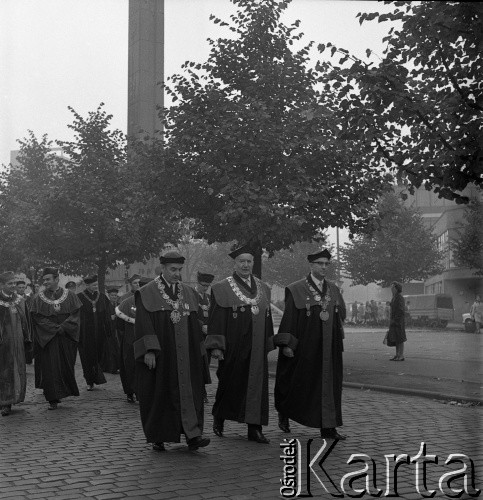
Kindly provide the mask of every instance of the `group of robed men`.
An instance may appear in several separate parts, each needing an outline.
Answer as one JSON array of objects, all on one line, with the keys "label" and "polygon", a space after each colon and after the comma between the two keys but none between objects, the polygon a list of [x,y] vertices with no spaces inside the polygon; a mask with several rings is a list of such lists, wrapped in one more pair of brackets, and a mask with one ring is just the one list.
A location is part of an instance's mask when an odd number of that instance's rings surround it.
[{"label": "group of robed men", "polygon": [[[262,431],[269,418],[268,352],[279,347],[275,388],[275,406],[279,414],[279,427],[284,432],[290,432],[290,419],[306,426],[320,429],[321,437],[329,439],[346,439],[335,428],[342,425],[341,397],[342,383],[343,322],[346,315],[345,304],[337,286],[325,279],[331,256],[327,249],[308,256],[310,271],[307,277],[289,285],[285,292],[285,309],[278,332],[274,336],[270,288],[252,274],[255,253],[247,244],[228,254],[234,261],[234,274],[212,285],[214,275],[199,272],[196,290],[180,281],[185,258],[177,252],[168,252],[160,257],[161,271],[157,277],[124,298],[116,308],[116,315],[123,321],[126,343],[122,357],[130,360],[130,387],[124,387],[125,394],[139,400],[142,426],[147,440],[156,451],[165,451],[165,442],[179,442],[183,433],[191,451],[209,445],[210,440],[203,436],[205,385],[211,382],[209,368],[210,358],[218,360],[217,374],[218,385],[212,411],[214,433],[221,438],[225,433],[225,420],[247,424],[247,439],[260,443],[269,443]],[[68,333],[84,309],[96,313],[102,306],[99,293],[89,289],[88,279],[84,293],[58,302],[67,292],[59,288],[50,296],[47,290],[33,302],[32,317],[35,324],[43,326],[43,347],[48,346],[48,331],[64,331],[58,341],[77,340]],[[82,341],[82,329],[93,329],[96,325],[80,320],[79,349],[88,388],[103,381],[102,369],[88,362],[90,355]],[[211,283],[211,294],[205,293]]]}]

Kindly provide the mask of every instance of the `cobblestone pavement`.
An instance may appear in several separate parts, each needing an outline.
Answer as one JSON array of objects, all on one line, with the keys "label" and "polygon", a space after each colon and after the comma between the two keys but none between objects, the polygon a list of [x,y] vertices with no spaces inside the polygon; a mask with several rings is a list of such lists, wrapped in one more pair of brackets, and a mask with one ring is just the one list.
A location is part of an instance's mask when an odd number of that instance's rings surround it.
[{"label": "cobblestone pavement", "polygon": [[[154,452],[146,442],[140,425],[137,405],[130,405],[125,401],[118,376],[107,374],[108,383],[87,393],[78,365],[76,374],[82,396],[64,400],[57,411],[48,411],[43,396],[33,389],[33,367],[29,365],[29,389],[26,402],[15,407],[11,415],[0,419],[0,499],[72,499],[91,498],[102,499],[125,498],[168,499],[218,499],[279,498],[283,468],[281,442],[288,437],[298,438],[304,451],[308,439],[313,439],[310,456],[314,457],[323,443],[316,430],[292,424],[292,434],[288,435],[278,430],[275,411],[272,407],[270,424],[265,432],[272,442],[268,445],[247,442],[245,425],[227,422],[224,439],[212,434],[211,406],[217,381],[208,388],[210,402],[206,409],[205,433],[212,439],[210,446],[196,452],[189,452],[185,444],[169,444],[165,453]],[[420,450],[422,443],[426,443],[426,453],[438,455],[439,464],[428,464],[427,487],[436,490],[436,498],[445,498],[438,486],[438,479],[445,473],[461,468],[461,464],[444,465],[449,454],[464,453],[474,464],[477,487],[481,487],[483,456],[481,448],[481,407],[451,405],[428,399],[352,389],[345,389],[343,402],[344,426],[341,430],[348,436],[348,440],[338,442],[322,465],[339,490],[343,474],[360,470],[361,464],[347,463],[353,453],[366,453],[371,473],[374,465],[377,487],[386,489],[385,454],[416,456]],[[397,473],[397,491],[401,498],[414,499],[422,497],[415,488],[415,464],[402,464]],[[314,473],[306,474],[306,453],[302,452],[302,493],[310,491],[315,498],[333,498],[319,483]],[[337,493],[317,464],[314,469],[330,492]],[[363,478],[353,482],[353,488],[363,488]],[[469,493],[473,492],[469,467]],[[391,471],[389,488],[395,488]],[[451,486],[456,489],[462,482],[455,481]]]}]

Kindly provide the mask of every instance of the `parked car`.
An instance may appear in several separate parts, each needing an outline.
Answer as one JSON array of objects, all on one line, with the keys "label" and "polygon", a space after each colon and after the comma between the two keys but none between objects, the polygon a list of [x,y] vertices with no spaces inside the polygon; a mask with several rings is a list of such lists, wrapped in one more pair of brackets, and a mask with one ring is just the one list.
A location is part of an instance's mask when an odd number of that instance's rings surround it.
[{"label": "parked car", "polygon": [[475,332],[475,321],[471,319],[471,317],[470,313],[464,313],[462,316],[463,321],[463,325],[466,332],[473,333]]},{"label": "parked car", "polygon": [[441,327],[443,328],[447,326],[448,322],[454,320],[454,310],[452,296],[447,294],[427,294],[423,295],[405,295],[404,298],[406,302],[406,313],[413,325],[429,326],[434,328]]}]

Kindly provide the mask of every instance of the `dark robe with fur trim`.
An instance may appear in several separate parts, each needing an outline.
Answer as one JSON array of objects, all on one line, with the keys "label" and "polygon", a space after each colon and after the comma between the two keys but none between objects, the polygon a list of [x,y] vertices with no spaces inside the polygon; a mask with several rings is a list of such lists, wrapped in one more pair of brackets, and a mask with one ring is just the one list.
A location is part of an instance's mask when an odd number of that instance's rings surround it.
[{"label": "dark robe with fur trim", "polygon": [[15,404],[24,401],[26,392],[26,373],[25,348],[29,348],[32,340],[31,327],[24,299],[20,297],[14,292],[9,298],[0,292],[0,300],[11,305],[0,305],[0,407]]},{"label": "dark robe with fur trim", "polygon": [[[255,425],[267,425],[269,412],[268,395],[268,366],[267,355],[273,348],[273,325],[270,304],[270,289],[266,284],[251,276],[251,288],[236,274],[213,285],[206,344],[207,350],[220,349],[224,352],[224,360],[218,362],[217,374],[219,382],[212,412],[215,417]],[[257,282],[262,291],[258,314],[253,314],[251,306],[237,296],[230,283],[230,279],[247,298],[254,299],[257,295]]]},{"label": "dark robe with fur trim", "polygon": [[[32,299],[30,307],[35,330],[36,352],[35,356],[36,378],[36,387],[43,389],[46,400],[51,401],[59,400],[69,396],[79,396],[74,370],[77,353],[77,344],[79,339],[80,317],[80,309],[82,305],[75,293],[69,290],[64,301],[60,303],[60,310],[56,311],[53,305],[46,302],[38,294]],[[45,291],[45,297],[51,300],[56,300],[63,296],[64,289],[59,287],[55,292]]]},{"label": "dark robe with fur trim", "polygon": [[[187,285],[177,283],[176,294],[181,290],[182,300],[179,310],[181,317],[179,323],[173,323],[171,316],[174,308],[163,297],[157,281],[165,285],[164,279],[158,278],[143,287],[135,293],[135,303],[136,311],[134,353],[136,361],[136,394],[140,404],[141,421],[147,442],[180,442],[180,436],[184,433],[187,440],[202,435],[204,416],[203,392],[205,383],[210,383],[202,332],[198,319],[198,300],[197,293]],[[156,357],[156,367],[150,370],[144,362],[144,355],[149,352],[154,352]],[[176,300],[177,296],[166,286],[166,292],[171,300]]]},{"label": "dark robe with fur trim", "polygon": [[[318,290],[310,276],[286,287],[285,308],[278,332],[274,339],[275,345],[280,347],[277,368],[275,390],[275,406],[280,413],[305,426],[317,428],[334,428],[342,425],[341,403],[343,368],[342,362],[343,342],[343,331],[342,324],[346,316],[345,303],[339,290],[335,284],[324,280],[323,290]],[[318,295],[323,299],[328,290],[331,298],[327,310],[330,318],[326,321],[322,321],[319,315],[323,309],[317,302],[309,288],[308,283],[316,290]],[[286,357],[282,351],[285,346],[291,347],[295,353],[293,358]]]},{"label": "dark robe with fur trim", "polygon": [[99,384],[107,383],[101,366],[105,353],[105,346],[108,339],[112,334],[112,329],[110,313],[110,301],[106,295],[100,294],[97,304],[95,313],[91,301],[96,299],[99,293],[90,293],[87,289],[77,295],[82,303],[80,327],[79,352],[85,378],[87,385]]}]

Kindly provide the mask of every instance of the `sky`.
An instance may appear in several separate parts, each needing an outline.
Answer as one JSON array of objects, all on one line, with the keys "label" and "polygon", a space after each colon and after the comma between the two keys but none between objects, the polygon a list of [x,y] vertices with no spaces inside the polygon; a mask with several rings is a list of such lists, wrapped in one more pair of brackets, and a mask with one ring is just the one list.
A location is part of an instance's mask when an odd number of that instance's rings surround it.
[{"label": "sky", "polygon": [[[39,139],[44,133],[52,140],[69,140],[73,137],[67,125],[74,120],[68,105],[84,116],[103,102],[107,112],[113,115],[112,126],[126,132],[127,122],[128,5],[128,0],[0,0],[0,166],[10,162],[10,151],[19,148],[17,140],[26,137],[31,129]],[[287,25],[300,18],[304,41],[314,41],[318,44],[330,42],[348,50],[358,57],[365,58],[365,52],[368,48],[380,54],[383,50],[382,40],[390,26],[386,23],[364,23],[361,27],[356,17],[358,12],[384,11],[384,5],[371,1],[293,0],[284,14],[283,20]],[[209,53],[209,46],[206,39],[224,36],[225,32],[208,18],[212,13],[227,21],[236,8],[229,0],[165,0],[165,77],[178,72],[182,63],[188,61],[203,62]]]}]

